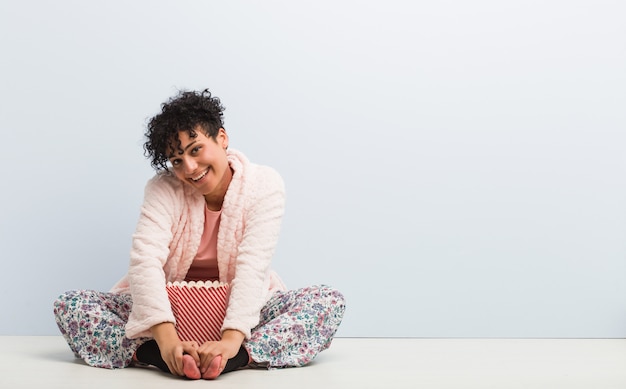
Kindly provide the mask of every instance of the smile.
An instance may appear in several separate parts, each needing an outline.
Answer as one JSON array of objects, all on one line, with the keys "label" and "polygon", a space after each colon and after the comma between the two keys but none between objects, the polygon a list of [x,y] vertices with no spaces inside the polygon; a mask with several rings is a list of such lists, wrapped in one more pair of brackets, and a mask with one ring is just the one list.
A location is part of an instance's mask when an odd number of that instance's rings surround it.
[{"label": "smile", "polygon": [[203,178],[205,177],[208,172],[208,169],[196,177],[191,177],[190,179],[195,182],[197,182]]}]

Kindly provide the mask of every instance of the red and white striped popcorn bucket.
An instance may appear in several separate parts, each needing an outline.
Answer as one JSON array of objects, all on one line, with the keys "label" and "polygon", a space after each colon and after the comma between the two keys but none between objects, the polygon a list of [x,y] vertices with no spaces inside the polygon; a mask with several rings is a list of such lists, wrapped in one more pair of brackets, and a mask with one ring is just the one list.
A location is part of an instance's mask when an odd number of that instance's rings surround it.
[{"label": "red and white striped popcorn bucket", "polygon": [[181,341],[197,341],[200,345],[207,341],[217,341],[221,339],[221,327],[224,320],[230,288],[228,283],[196,281],[184,282],[168,282],[166,288],[173,313],[176,319],[176,329]]}]

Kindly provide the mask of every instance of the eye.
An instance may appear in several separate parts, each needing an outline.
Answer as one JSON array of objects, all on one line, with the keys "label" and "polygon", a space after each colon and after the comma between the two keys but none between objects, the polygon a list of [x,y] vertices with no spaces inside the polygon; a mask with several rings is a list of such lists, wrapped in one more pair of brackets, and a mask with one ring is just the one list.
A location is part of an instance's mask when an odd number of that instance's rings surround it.
[{"label": "eye", "polygon": [[180,159],[174,159],[169,161],[172,166],[175,167],[179,165],[180,165],[181,161]]},{"label": "eye", "polygon": [[201,148],[200,146],[195,146],[197,147],[192,148],[191,152],[192,156],[193,154],[197,154]]}]

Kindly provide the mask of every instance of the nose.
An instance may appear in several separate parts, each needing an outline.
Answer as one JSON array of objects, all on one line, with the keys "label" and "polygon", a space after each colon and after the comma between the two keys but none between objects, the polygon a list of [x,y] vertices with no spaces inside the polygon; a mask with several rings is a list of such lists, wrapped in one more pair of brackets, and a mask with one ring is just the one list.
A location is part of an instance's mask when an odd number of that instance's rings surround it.
[{"label": "nose", "polygon": [[183,165],[185,174],[190,174],[194,173],[197,168],[197,164],[195,160],[192,158],[184,158],[183,161]]}]

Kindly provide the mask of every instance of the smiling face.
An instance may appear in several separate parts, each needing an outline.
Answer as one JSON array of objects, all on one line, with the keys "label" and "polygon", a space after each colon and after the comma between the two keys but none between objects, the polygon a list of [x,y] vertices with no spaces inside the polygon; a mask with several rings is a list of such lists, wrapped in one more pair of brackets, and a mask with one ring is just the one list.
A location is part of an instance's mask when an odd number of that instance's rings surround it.
[{"label": "smiling face", "polygon": [[186,131],[179,132],[178,137],[181,145],[175,145],[170,149],[169,158],[171,169],[178,179],[193,186],[197,191],[203,194],[210,209],[219,210],[233,175],[228,164],[226,150],[228,143],[228,136],[222,127],[215,138],[208,137],[199,125],[194,131],[196,136],[191,135]]}]

